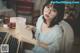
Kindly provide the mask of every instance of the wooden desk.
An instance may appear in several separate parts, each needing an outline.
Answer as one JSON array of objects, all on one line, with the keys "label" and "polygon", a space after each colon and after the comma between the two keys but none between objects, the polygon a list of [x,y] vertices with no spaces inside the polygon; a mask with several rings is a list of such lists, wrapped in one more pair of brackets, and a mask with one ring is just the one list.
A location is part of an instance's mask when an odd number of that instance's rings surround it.
[{"label": "wooden desk", "polygon": [[[17,39],[18,41],[18,45],[17,52],[15,53],[18,53],[19,49],[20,43],[25,40],[27,41],[25,42],[31,43],[31,41],[30,41],[32,38],[32,32],[28,29],[26,27],[25,22],[26,18],[16,17],[12,17],[10,18],[15,18],[16,20],[16,29],[12,29],[8,28],[0,27],[0,32],[5,32],[9,33],[9,34],[5,36],[6,40],[5,44],[6,43],[7,43],[10,37],[11,36]],[[26,40],[26,39],[27,39],[28,40]]]},{"label": "wooden desk", "polygon": [[7,32],[13,36],[14,37],[20,40],[20,39],[29,38],[27,39],[32,39],[32,32],[28,29],[26,27],[25,22],[26,18],[16,17],[12,17],[10,18],[15,18],[16,20],[16,29],[12,29],[8,28],[0,27],[0,32]]}]

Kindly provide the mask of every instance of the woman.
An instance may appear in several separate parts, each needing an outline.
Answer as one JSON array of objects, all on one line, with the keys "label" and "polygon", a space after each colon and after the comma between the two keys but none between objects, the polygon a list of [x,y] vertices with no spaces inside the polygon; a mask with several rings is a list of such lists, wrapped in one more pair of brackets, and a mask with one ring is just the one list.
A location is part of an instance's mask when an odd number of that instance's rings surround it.
[{"label": "woman", "polygon": [[[35,52],[33,53],[49,53],[47,52],[52,53],[57,53],[59,51],[59,47],[62,37],[62,30],[58,24],[61,20],[62,18],[62,14],[60,18],[60,15],[59,17],[61,10],[57,9],[61,6],[59,5],[55,4],[57,5],[49,4],[45,4],[45,6],[43,8],[43,15],[39,17],[39,18],[36,25],[37,29],[36,27],[37,30],[35,36],[36,34],[36,39],[37,39],[39,43],[38,42],[39,45],[34,47],[33,51]],[[38,34],[37,35],[37,33],[38,33]],[[42,45],[41,46],[41,44],[42,44]]]},{"label": "woman", "polygon": [[30,41],[34,43],[31,43],[35,45],[33,49],[33,53],[59,53],[57,52],[61,53],[59,51],[60,47],[60,43],[62,39],[62,30],[60,26],[59,27],[59,23],[63,18],[64,12],[63,14],[64,9],[64,5],[62,4],[51,4],[50,1],[44,5],[43,10],[43,15],[41,15],[38,19],[37,23],[36,24],[36,31],[35,35],[36,39],[32,39],[34,40]]}]

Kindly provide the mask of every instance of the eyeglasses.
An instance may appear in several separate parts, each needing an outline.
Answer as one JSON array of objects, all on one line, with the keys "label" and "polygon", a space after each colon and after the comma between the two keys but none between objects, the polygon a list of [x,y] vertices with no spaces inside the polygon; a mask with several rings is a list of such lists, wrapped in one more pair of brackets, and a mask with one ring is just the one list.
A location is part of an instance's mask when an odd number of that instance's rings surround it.
[{"label": "eyeglasses", "polygon": [[54,5],[50,4],[46,6],[49,10],[53,11],[57,11],[54,7]]}]

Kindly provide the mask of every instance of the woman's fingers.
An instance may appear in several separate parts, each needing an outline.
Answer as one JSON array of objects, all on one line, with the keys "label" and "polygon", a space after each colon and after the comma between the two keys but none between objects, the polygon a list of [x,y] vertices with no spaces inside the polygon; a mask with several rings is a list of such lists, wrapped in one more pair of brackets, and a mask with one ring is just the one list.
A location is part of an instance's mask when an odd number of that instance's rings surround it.
[{"label": "woman's fingers", "polygon": [[28,25],[25,27],[29,30],[34,30],[34,26],[30,25]]}]

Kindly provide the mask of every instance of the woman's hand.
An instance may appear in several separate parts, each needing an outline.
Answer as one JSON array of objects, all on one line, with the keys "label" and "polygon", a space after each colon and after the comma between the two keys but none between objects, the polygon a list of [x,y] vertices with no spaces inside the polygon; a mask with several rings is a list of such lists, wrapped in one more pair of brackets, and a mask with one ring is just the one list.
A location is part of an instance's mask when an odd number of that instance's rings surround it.
[{"label": "woman's hand", "polygon": [[26,26],[27,29],[35,32],[35,26],[29,25]]},{"label": "woman's hand", "polygon": [[38,42],[38,45],[44,48],[48,48],[48,44],[43,42]]}]

